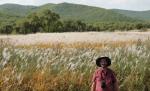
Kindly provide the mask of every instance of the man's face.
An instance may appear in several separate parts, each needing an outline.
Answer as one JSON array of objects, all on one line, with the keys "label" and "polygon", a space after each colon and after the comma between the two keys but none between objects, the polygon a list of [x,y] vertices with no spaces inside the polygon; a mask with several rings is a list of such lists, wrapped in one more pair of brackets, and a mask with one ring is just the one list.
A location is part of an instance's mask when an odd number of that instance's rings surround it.
[{"label": "man's face", "polygon": [[104,67],[102,68],[107,67],[107,63],[106,59],[101,59],[100,63],[101,67]]}]

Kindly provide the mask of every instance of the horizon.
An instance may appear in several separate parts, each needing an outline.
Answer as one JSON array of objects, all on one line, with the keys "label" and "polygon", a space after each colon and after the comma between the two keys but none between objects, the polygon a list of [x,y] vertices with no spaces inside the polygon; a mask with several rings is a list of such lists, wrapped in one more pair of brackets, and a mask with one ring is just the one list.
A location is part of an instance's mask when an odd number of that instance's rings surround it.
[{"label": "horizon", "polygon": [[91,1],[89,0],[73,0],[75,1],[71,0],[70,1],[64,0],[50,0],[52,1],[46,0],[42,0],[44,1],[38,0],[29,0],[31,1],[27,0],[26,1],[16,0],[10,0],[4,1],[6,0],[1,0],[0,3],[0,5],[7,4],[16,4],[20,5],[35,6],[39,6],[44,5],[49,3],[54,4],[66,3],[75,4],[85,5],[89,6],[102,8],[109,9],[119,9],[123,10],[138,11],[146,11],[150,10],[150,1],[144,0],[138,1],[140,0],[132,0],[134,1],[125,0],[119,1],[121,0],[108,0],[110,1],[104,0],[106,1],[98,0]]}]

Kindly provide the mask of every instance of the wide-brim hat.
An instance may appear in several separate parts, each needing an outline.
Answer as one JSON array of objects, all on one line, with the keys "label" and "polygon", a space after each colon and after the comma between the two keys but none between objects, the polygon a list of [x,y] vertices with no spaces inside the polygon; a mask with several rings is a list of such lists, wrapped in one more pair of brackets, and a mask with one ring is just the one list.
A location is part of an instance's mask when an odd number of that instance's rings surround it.
[{"label": "wide-brim hat", "polygon": [[96,65],[100,67],[101,67],[100,63],[102,59],[106,59],[107,63],[107,66],[110,66],[111,64],[111,59],[108,57],[100,57],[96,59]]}]

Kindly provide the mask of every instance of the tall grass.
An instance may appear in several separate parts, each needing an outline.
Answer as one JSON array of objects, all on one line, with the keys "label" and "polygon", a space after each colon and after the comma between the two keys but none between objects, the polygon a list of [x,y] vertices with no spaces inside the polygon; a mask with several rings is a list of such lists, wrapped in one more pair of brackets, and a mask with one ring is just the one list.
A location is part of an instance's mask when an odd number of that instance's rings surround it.
[{"label": "tall grass", "polygon": [[33,45],[29,47],[30,46],[17,46],[17,47],[7,44],[3,41],[1,41],[0,52],[0,90],[3,91],[90,91],[91,79],[92,75],[95,69],[97,68],[95,64],[95,59],[100,56],[108,56],[112,59],[112,63],[111,67],[115,72],[117,76],[119,84],[120,91],[146,91],[150,90],[150,53],[149,55],[150,47],[150,39],[145,41],[136,41],[124,43],[120,42],[112,43],[108,44],[96,43],[90,44],[92,43],[76,43],[72,44],[68,47],[61,47],[65,44],[49,45],[41,45],[43,44],[37,46]]}]

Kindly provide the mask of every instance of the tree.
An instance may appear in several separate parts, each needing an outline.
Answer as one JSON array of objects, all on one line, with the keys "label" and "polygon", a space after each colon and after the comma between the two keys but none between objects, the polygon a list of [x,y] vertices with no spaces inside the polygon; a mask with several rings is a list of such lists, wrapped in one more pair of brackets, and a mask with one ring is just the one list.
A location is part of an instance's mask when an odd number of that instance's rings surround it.
[{"label": "tree", "polygon": [[0,32],[4,34],[10,34],[13,30],[13,26],[9,24],[6,25],[5,24],[2,28],[1,26]]},{"label": "tree", "polygon": [[27,17],[29,24],[30,27],[28,27],[31,32],[32,30],[32,33],[40,32],[40,29],[42,26],[40,18],[37,14],[38,13],[34,13],[32,14]]},{"label": "tree", "polygon": [[60,24],[59,18],[60,20],[60,16],[58,14],[54,13],[49,10],[45,10],[41,13],[43,13],[40,17],[40,19],[42,23],[42,28],[45,30],[43,31],[50,32],[54,30],[55,30],[55,25],[57,25],[59,21]]}]

